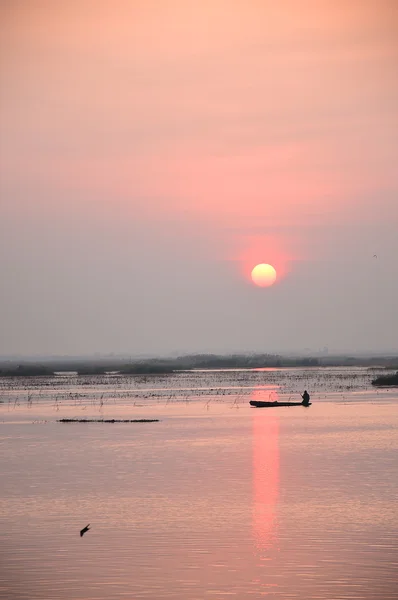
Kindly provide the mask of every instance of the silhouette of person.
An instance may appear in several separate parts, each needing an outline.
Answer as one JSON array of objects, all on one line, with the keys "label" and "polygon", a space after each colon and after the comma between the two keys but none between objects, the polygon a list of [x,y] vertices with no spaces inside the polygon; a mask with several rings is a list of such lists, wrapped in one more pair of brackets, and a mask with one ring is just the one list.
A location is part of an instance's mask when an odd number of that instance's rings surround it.
[{"label": "silhouette of person", "polygon": [[307,391],[306,389],[302,395],[304,405],[308,405],[310,400],[310,396]]}]

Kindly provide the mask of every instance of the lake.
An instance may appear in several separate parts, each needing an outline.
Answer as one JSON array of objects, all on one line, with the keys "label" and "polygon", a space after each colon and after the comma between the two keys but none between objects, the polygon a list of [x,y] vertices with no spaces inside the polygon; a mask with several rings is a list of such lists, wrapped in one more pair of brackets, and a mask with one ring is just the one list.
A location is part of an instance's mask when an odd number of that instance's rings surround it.
[{"label": "lake", "polygon": [[[376,374],[365,369],[319,369],[315,368],[185,372],[164,377],[87,377],[64,374],[52,378],[0,379],[0,435],[2,455],[1,498],[0,597],[8,600],[199,599],[250,598],[320,600],[397,599],[398,539],[397,465],[398,389],[376,390],[369,383]],[[249,399],[299,399],[304,387],[310,391],[312,407],[250,408]],[[59,423],[62,418],[160,419],[150,423]],[[90,522],[90,530],[81,538],[78,532]]]}]

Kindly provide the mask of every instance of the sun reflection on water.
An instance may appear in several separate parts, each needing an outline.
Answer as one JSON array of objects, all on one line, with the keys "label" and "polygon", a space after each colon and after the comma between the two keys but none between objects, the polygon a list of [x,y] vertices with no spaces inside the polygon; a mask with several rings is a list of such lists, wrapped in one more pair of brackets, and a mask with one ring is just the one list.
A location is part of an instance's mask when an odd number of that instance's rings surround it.
[{"label": "sun reflection on water", "polygon": [[268,549],[277,542],[277,524],[276,511],[279,492],[279,417],[254,408],[252,420],[253,428],[253,533],[256,546],[259,550]]}]

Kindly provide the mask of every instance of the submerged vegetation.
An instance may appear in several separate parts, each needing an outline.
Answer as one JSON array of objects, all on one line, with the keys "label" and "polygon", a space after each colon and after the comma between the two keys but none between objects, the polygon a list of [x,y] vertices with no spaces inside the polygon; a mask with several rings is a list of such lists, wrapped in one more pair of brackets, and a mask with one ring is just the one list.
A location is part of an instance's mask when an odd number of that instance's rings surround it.
[{"label": "submerged vegetation", "polygon": [[372,381],[372,385],[377,386],[383,387],[394,386],[398,386],[398,371],[394,374],[382,375],[378,377]]},{"label": "submerged vegetation", "polygon": [[91,422],[100,423],[146,423],[159,422],[159,419],[87,419],[67,418],[59,419],[58,422],[65,423],[93,423]]},{"label": "submerged vegetation", "polygon": [[[250,400],[301,402],[303,390],[308,389],[313,398],[326,399],[331,392],[335,401],[345,401],[352,391],[369,391],[372,380],[381,375],[387,374],[381,366],[377,371],[369,371],[365,368],[303,368],[293,369],[181,369],[171,374],[139,375],[108,373],[103,375],[79,376],[76,370],[62,373],[56,372],[55,377],[0,377],[0,396],[9,411],[25,407],[29,409],[43,405],[59,413],[57,418],[70,417],[87,422],[92,418],[107,419],[115,423],[113,417],[130,418],[143,415],[113,413],[115,404],[130,408],[151,406],[160,403],[167,405],[180,402],[202,401],[207,410],[211,403],[230,402],[233,409]],[[72,408],[74,412],[65,414],[58,412]],[[145,415],[152,418],[159,415]],[[91,411],[100,412],[95,415]]]}]

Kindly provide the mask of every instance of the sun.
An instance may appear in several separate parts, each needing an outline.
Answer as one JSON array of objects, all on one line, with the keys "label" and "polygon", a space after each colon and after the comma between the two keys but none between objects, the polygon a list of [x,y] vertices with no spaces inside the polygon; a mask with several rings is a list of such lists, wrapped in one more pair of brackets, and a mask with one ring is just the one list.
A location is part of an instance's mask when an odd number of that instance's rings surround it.
[{"label": "sun", "polygon": [[262,263],[257,265],[252,269],[251,273],[251,277],[254,284],[260,287],[268,287],[273,285],[276,281],[277,275],[275,268],[271,265]]}]

